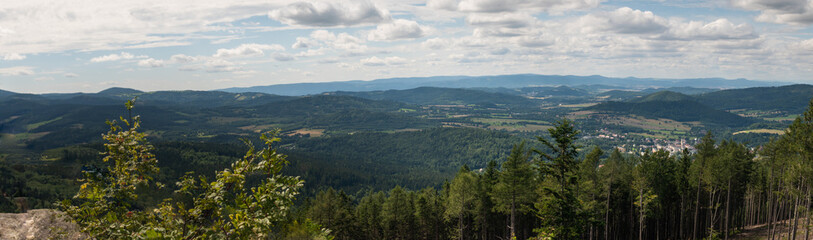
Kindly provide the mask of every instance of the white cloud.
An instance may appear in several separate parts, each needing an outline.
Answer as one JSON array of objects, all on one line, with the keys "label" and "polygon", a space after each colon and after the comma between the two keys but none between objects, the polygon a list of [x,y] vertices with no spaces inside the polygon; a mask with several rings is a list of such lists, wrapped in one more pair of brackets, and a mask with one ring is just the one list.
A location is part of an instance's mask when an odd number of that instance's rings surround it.
[{"label": "white cloud", "polygon": [[753,27],[747,24],[742,24],[736,25],[728,20],[723,18],[708,23],[693,21],[686,23],[674,23],[667,34],[663,37],[667,39],[692,40],[719,40],[742,39],[753,39],[758,37],[758,35],[753,29]]},{"label": "white cloud", "polygon": [[490,14],[478,13],[474,13],[476,14],[471,14],[466,17],[466,21],[469,25],[478,26],[494,26],[510,28],[518,28],[525,27],[536,20],[535,18],[526,13]]},{"label": "white cloud", "polygon": [[449,47],[453,44],[451,40],[449,39],[437,38],[433,38],[427,40],[422,43],[422,47],[435,50],[444,49]]},{"label": "white cloud", "polygon": [[290,61],[295,60],[295,57],[293,55],[286,53],[277,53],[272,56],[275,60],[280,61]]},{"label": "white cloud", "polygon": [[177,54],[170,57],[170,62],[177,63],[186,63],[195,61],[198,59],[195,57],[189,56],[182,54]]},{"label": "white cloud", "polygon": [[749,10],[759,11],[761,13],[755,19],[759,21],[777,23],[799,25],[808,25],[813,24],[813,1],[809,0],[732,0],[731,2],[734,6]]},{"label": "white cloud", "polygon": [[377,8],[374,4],[368,1],[343,1],[341,2],[300,2],[294,3],[282,8],[272,10],[268,13],[268,17],[289,25],[294,25],[320,27],[351,26],[363,24],[374,24],[390,19],[389,11]]},{"label": "white cloud", "polygon": [[264,55],[264,51],[270,50],[273,51],[283,51],[286,49],[284,47],[278,44],[267,45],[265,44],[243,44],[235,48],[229,49],[218,49],[212,57],[220,58],[243,57],[260,56]]},{"label": "white cloud", "polygon": [[79,77],[79,75],[75,73],[72,73],[68,72],[70,73],[65,73],[63,76],[67,78],[74,78]]},{"label": "white cloud", "polygon": [[162,60],[157,60],[152,58],[148,58],[148,59],[141,60],[138,62],[138,66],[145,67],[153,67],[151,68],[163,67],[164,65],[164,61]]},{"label": "white cloud", "polygon": [[20,54],[50,53],[77,50],[81,51],[114,50],[132,47],[176,46],[189,44],[189,39],[203,39],[211,37],[206,33],[223,29],[222,23],[267,14],[268,10],[279,6],[280,2],[260,0],[215,0],[203,2],[153,0],[125,1],[98,1],[82,0],[66,2],[56,2],[48,0],[27,0],[25,1],[3,1],[0,20],[0,56],[8,54],[11,49]]},{"label": "white cloud", "polygon": [[417,22],[409,20],[401,19],[397,19],[390,23],[382,24],[377,26],[376,30],[372,31],[368,34],[368,40],[375,41],[386,41],[404,39],[411,39],[423,37],[425,34],[424,27],[420,26]]},{"label": "white cloud", "polygon": [[231,62],[222,59],[214,58],[216,59],[211,59],[207,60],[204,64],[205,70],[212,73],[219,72],[232,72],[241,70],[241,68],[237,67],[235,67],[235,64]]},{"label": "white cloud", "polygon": [[112,61],[127,60],[139,58],[148,58],[145,56],[136,56],[130,53],[126,52],[122,52],[119,54],[113,54],[102,56],[96,57],[91,59],[90,62],[98,63],[99,62],[107,62]]},{"label": "white cloud", "polygon": [[18,76],[31,75],[35,74],[34,69],[33,71],[34,68],[30,66],[15,66],[17,67],[0,68],[0,75],[5,76]]},{"label": "white cloud", "polygon": [[374,66],[395,65],[401,65],[407,63],[407,60],[403,58],[395,56],[387,57],[382,59],[375,56],[368,58],[360,60],[360,61],[363,65],[370,66]]},{"label": "white cloud", "polygon": [[300,48],[309,48],[314,47],[318,45],[318,42],[317,42],[312,39],[304,37],[297,37],[296,40],[297,41],[293,44],[292,44],[291,48],[297,49]]},{"label": "white cloud", "polygon": [[582,24],[585,28],[602,31],[608,31],[625,34],[654,34],[661,33],[668,29],[668,20],[655,15],[653,12],[636,10],[627,7],[623,7],[611,12],[603,12],[587,15],[581,18]]},{"label": "white cloud", "polygon": [[27,58],[25,57],[27,56],[16,53],[8,53],[10,54],[6,54],[3,56],[3,60],[9,61],[18,60],[23,60]]},{"label": "white cloud", "polygon": [[566,11],[593,8],[598,6],[604,0],[428,0],[427,6],[435,9],[454,10],[466,12],[483,12],[490,13],[524,11],[533,11],[538,12],[542,11],[556,14],[561,13]]},{"label": "white cloud", "polygon": [[345,50],[362,51],[366,50],[366,46],[362,44],[364,41],[357,37],[351,35],[347,33],[343,33],[335,34],[325,30],[316,30],[311,33],[310,36],[313,39],[321,42],[333,48],[341,49]]}]

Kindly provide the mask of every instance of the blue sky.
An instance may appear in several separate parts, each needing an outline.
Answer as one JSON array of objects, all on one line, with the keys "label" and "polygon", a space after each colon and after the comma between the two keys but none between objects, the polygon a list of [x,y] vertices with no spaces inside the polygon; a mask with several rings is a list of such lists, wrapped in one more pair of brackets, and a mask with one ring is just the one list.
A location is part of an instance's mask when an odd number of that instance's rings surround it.
[{"label": "blue sky", "polygon": [[6,1],[0,5],[0,89],[21,92],[94,92],[111,87],[128,87],[143,90],[201,90],[286,83],[367,80],[382,78],[448,75],[489,75],[523,73],[574,75],[601,75],[617,77],[697,78],[714,77],[813,83],[813,0],[735,0],[711,1],[689,0],[653,1],[548,0],[452,0],[298,1],[215,0],[209,1],[174,0],[114,1],[74,0],[62,1]]}]

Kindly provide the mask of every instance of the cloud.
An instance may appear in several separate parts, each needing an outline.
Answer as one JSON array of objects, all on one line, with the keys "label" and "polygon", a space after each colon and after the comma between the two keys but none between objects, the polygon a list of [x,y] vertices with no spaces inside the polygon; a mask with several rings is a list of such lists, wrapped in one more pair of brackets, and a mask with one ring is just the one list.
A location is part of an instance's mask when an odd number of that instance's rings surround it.
[{"label": "cloud", "polygon": [[503,12],[513,12],[521,10],[525,10],[537,12],[541,11],[558,14],[566,11],[593,8],[597,7],[602,0],[456,0],[427,0],[427,6],[431,8],[466,12],[496,13]]},{"label": "cloud", "polygon": [[148,58],[148,59],[141,60],[138,62],[138,66],[145,67],[153,67],[151,68],[163,67],[164,65],[164,61],[162,60],[157,60],[152,58]]},{"label": "cloud", "polygon": [[808,25],[813,24],[813,1],[809,0],[732,0],[732,5],[741,8],[749,10],[759,11],[761,13],[756,18],[757,21],[786,24],[799,25]]},{"label": "cloud", "polygon": [[366,51],[366,46],[362,44],[364,41],[357,37],[351,35],[347,33],[343,33],[335,34],[331,32],[324,30],[316,30],[311,33],[310,37],[315,40],[323,43],[333,48],[356,51]]},{"label": "cloud", "polygon": [[693,21],[686,23],[676,23],[670,28],[668,33],[662,37],[666,39],[691,40],[724,40],[747,39],[753,39],[759,37],[757,33],[753,30],[753,27],[747,24],[742,24],[736,25],[728,20],[723,18],[721,18],[709,23],[705,23],[697,21]]},{"label": "cloud", "polygon": [[5,76],[20,76],[31,75],[35,74],[35,73],[33,69],[35,68],[28,66],[15,66],[17,67],[0,68],[0,75]]},{"label": "cloud", "polygon": [[360,60],[360,61],[363,65],[370,66],[374,66],[395,65],[401,65],[407,63],[407,59],[395,56],[383,58],[379,58],[375,56],[368,58]]},{"label": "cloud", "polygon": [[65,73],[63,76],[67,78],[74,78],[79,77],[79,75],[75,73],[72,73],[68,72],[70,73]]},{"label": "cloud", "polygon": [[146,56],[136,56],[130,53],[126,52],[122,52],[119,54],[113,54],[102,56],[96,57],[91,59],[90,62],[98,63],[101,62],[117,61],[122,60],[128,60],[138,58],[146,58]]},{"label": "cloud", "polygon": [[661,33],[668,29],[668,22],[665,18],[660,17],[649,11],[645,11],[635,10],[627,7],[623,7],[611,12],[604,12],[587,15],[581,18],[582,24],[588,29],[626,34],[654,34]]},{"label": "cloud", "polygon": [[198,59],[195,57],[189,56],[182,54],[177,54],[170,57],[170,62],[177,63],[186,63],[195,61]]},{"label": "cloud", "polygon": [[280,61],[290,61],[295,60],[295,57],[293,55],[286,53],[277,53],[272,56],[275,60]]},{"label": "cloud", "polygon": [[252,0],[212,0],[202,4],[197,2],[154,0],[126,1],[73,1],[68,4],[63,4],[48,0],[27,0],[19,1],[3,2],[0,20],[0,56],[8,54],[11,49],[20,54],[53,53],[73,50],[84,51],[113,50],[135,47],[175,46],[189,44],[191,39],[204,39],[220,36],[216,31],[225,29],[224,24],[237,20],[267,14],[269,9],[284,6],[276,1]]},{"label": "cloud", "polygon": [[206,71],[211,73],[222,72],[232,72],[241,70],[241,68],[237,67],[235,67],[235,64],[231,62],[222,59],[218,59],[217,58],[213,59],[208,59],[204,65]]},{"label": "cloud", "polygon": [[243,44],[235,48],[229,49],[218,49],[212,57],[220,58],[243,57],[260,56],[264,55],[264,51],[270,50],[275,51],[283,51],[286,49],[284,47],[278,44],[267,45],[263,44]]},{"label": "cloud", "polygon": [[387,41],[405,39],[410,39],[419,38],[425,36],[424,27],[420,26],[417,22],[409,20],[401,19],[397,19],[390,23],[382,24],[378,25],[376,29],[368,34],[368,40],[375,41]]},{"label": "cloud", "polygon": [[532,22],[536,20],[535,18],[527,14],[523,13],[494,14],[488,14],[478,13],[476,14],[471,14],[466,17],[466,23],[470,25],[477,26],[493,26],[511,28],[519,28],[528,26]]},{"label": "cloud", "polygon": [[448,48],[449,47],[453,44],[451,40],[447,39],[439,38],[433,38],[425,41],[421,44],[424,48],[436,50]]},{"label": "cloud", "polygon": [[297,49],[300,48],[308,48],[318,46],[318,42],[317,42],[312,39],[304,37],[297,37],[296,40],[297,41],[293,44],[292,44],[291,48]]},{"label": "cloud", "polygon": [[18,60],[22,60],[26,59],[26,56],[24,55],[19,54],[15,53],[8,53],[10,54],[6,54],[3,56],[3,60],[9,61]]},{"label": "cloud", "polygon": [[365,24],[374,24],[390,19],[389,12],[378,8],[373,3],[366,1],[344,1],[340,2],[300,2],[294,3],[282,8],[272,10],[267,14],[270,18],[289,25],[293,25],[317,27],[351,26]]}]

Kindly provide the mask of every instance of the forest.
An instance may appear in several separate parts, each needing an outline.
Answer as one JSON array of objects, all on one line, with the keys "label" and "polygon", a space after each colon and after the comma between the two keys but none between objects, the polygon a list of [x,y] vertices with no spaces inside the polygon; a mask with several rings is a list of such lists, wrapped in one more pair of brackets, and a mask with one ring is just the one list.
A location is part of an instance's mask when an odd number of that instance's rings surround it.
[{"label": "forest", "polygon": [[[618,102],[590,102],[593,98],[568,96],[585,92],[562,88],[466,89],[420,88],[398,92],[336,93],[299,97],[213,92],[139,92],[117,89],[79,96],[16,96],[0,101],[5,119],[0,124],[0,193],[0,212],[20,212],[17,199],[24,196],[28,208],[59,208],[77,219],[97,219],[91,222],[79,222],[83,230],[98,238],[117,238],[127,236],[211,239],[256,236],[278,239],[316,238],[335,239],[734,239],[756,232],[769,239],[801,239],[809,236],[813,140],[813,109],[800,112],[777,111],[774,103],[748,110],[720,110],[699,104],[711,95],[686,95],[663,91]],[[678,152],[648,147],[654,133],[684,134],[677,137],[700,136],[688,147]],[[138,120],[117,106],[101,104],[116,94],[138,94],[144,97],[134,112]],[[506,105],[496,102],[510,93],[538,95],[540,90],[567,95],[533,103],[533,98]],[[251,139],[275,127],[260,143],[236,144],[235,139]],[[639,121],[641,125],[605,125],[616,118]],[[128,116],[111,123],[107,132],[97,122],[118,115]],[[122,152],[109,147],[129,139],[137,143]],[[615,132],[632,134],[614,141],[596,136]],[[593,110],[604,111],[583,118],[577,114]],[[695,107],[677,108],[683,103],[693,103]],[[664,106],[682,111],[663,111]],[[230,228],[212,229],[225,223]],[[268,201],[280,203],[269,208]],[[223,198],[206,200],[209,195]]]}]

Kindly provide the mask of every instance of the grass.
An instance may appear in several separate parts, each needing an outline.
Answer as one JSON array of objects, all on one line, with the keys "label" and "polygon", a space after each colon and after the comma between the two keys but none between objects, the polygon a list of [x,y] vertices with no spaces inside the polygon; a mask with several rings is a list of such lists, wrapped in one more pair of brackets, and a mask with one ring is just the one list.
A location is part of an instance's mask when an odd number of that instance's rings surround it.
[{"label": "grass", "polygon": [[559,107],[568,108],[583,108],[593,106],[599,104],[597,103],[582,103],[580,104],[567,104],[559,105]]},{"label": "grass", "polygon": [[612,124],[639,128],[651,131],[659,131],[686,132],[690,131],[692,127],[693,123],[688,123],[678,122],[673,120],[667,119],[651,119],[633,115],[617,117],[608,117],[603,119],[602,122],[605,124]]},{"label": "grass", "polygon": [[62,119],[62,116],[49,120],[35,123],[26,125],[26,130],[29,131],[33,130],[41,126],[57,121]]},{"label": "grass", "polygon": [[492,126],[487,127],[488,129],[499,130],[511,131],[528,132],[532,132],[546,130],[550,128],[552,128],[552,126],[547,125],[525,124],[516,124],[512,125]]},{"label": "grass", "polygon": [[470,121],[481,123],[490,124],[512,124],[523,123],[544,124],[550,124],[550,123],[546,121],[536,120],[514,119],[494,118],[474,118]]},{"label": "grass", "polygon": [[749,130],[746,130],[740,131],[733,133],[734,135],[738,134],[747,133],[765,133],[781,135],[784,134],[784,130],[770,129],[753,129]]},{"label": "grass", "polygon": [[303,135],[308,135],[311,137],[320,137],[324,135],[325,133],[325,129],[310,129],[305,128],[301,129],[298,129],[286,134],[287,135],[289,136],[298,134]]},{"label": "grass", "polygon": [[800,116],[796,114],[792,115],[791,115],[779,117],[763,118],[764,120],[771,121],[792,121],[796,119],[796,118]]}]

